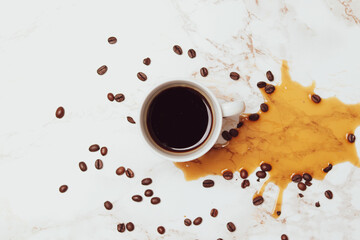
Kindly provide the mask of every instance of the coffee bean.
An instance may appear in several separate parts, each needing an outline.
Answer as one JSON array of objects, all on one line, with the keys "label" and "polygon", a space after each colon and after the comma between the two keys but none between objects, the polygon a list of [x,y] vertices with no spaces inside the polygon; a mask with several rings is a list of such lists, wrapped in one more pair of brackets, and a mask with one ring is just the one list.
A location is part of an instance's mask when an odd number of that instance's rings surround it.
[{"label": "coffee bean", "polygon": [[266,74],[266,76],[269,81],[273,81],[274,79],[274,77],[271,71],[267,71]]},{"label": "coffee bean", "polygon": [[266,163],[262,163],[260,167],[261,169],[262,170],[267,172],[272,170],[272,166],[270,164]]},{"label": "coffee bean", "polygon": [[261,179],[265,178],[267,174],[265,173],[267,172],[261,171],[257,171],[256,174],[257,177]]},{"label": "coffee bean", "polygon": [[316,208],[317,207],[320,207],[320,205],[319,201],[315,203]]},{"label": "coffee bean", "polygon": [[326,198],[331,199],[333,198],[333,194],[332,191],[328,190],[326,191],[324,192],[326,193],[324,193],[326,197]]},{"label": "coffee bean", "polygon": [[218,238],[217,240],[224,240],[222,238]]},{"label": "coffee bean", "polygon": [[266,87],[267,83],[263,81],[261,81],[257,83],[257,87],[259,88],[263,88]]},{"label": "coffee bean", "polygon": [[184,221],[185,226],[190,226],[192,223],[193,222],[189,219],[187,217]]},{"label": "coffee bean", "polygon": [[312,180],[312,176],[308,173],[304,173],[303,176],[304,180],[307,181],[311,181]]},{"label": "coffee bean", "polygon": [[233,173],[230,171],[226,171],[223,173],[223,177],[227,180],[231,180],[233,177]]},{"label": "coffee bean", "polygon": [[124,94],[118,93],[120,94],[116,94],[114,98],[115,98],[115,101],[120,102],[121,102],[125,100],[125,98]]},{"label": "coffee bean", "polygon": [[64,108],[60,106],[61,107],[58,107],[56,111],[55,116],[60,119],[63,117],[64,117],[65,112]]},{"label": "coffee bean", "polygon": [[161,201],[162,200],[158,197],[155,197],[151,198],[151,203],[155,205],[160,203]]},{"label": "coffee bean", "polygon": [[241,182],[241,187],[244,188],[248,187],[249,185],[250,187],[250,183],[249,180],[245,179],[246,180],[243,180],[242,184]]},{"label": "coffee bean", "polygon": [[198,217],[194,219],[193,224],[196,225],[200,225],[202,222],[202,218],[200,217]]},{"label": "coffee bean", "polygon": [[300,198],[303,198],[305,196],[301,193],[298,194]]},{"label": "coffee bean", "polygon": [[321,101],[321,97],[319,95],[313,94],[312,93],[311,98],[314,103],[320,103]]},{"label": "coffee bean", "polygon": [[165,232],[165,228],[163,226],[159,226],[157,229],[158,233],[160,234],[164,234]]},{"label": "coffee bean", "polygon": [[238,131],[235,129],[230,129],[229,132],[232,137],[237,137],[238,135]]},{"label": "coffee bean", "polygon": [[146,81],[147,79],[147,78],[146,74],[142,72],[138,72],[137,75],[138,79],[142,81]]},{"label": "coffee bean", "polygon": [[355,142],[356,138],[354,134],[348,134],[347,138],[348,142],[353,143]]},{"label": "coffee bean", "polygon": [[240,174],[241,178],[246,179],[248,177],[248,173],[247,170],[243,169],[241,169]]},{"label": "coffee bean", "polygon": [[203,182],[203,187],[208,188],[215,186],[214,185],[214,181],[209,179],[205,180]]},{"label": "coffee bean", "polygon": [[322,170],[326,173],[328,173],[331,169],[332,171],[332,164],[330,164]]},{"label": "coffee bean", "polygon": [[126,229],[129,231],[133,231],[135,228],[134,224],[132,222],[128,222],[126,225]]},{"label": "coffee bean", "polygon": [[99,67],[97,71],[97,72],[99,75],[103,75],[107,72],[108,68],[106,65],[102,65],[104,66]]},{"label": "coffee bean", "polygon": [[117,42],[117,38],[115,37],[109,37],[108,39],[108,43],[111,44],[115,44]]},{"label": "coffee bean", "polygon": [[275,86],[274,86],[270,84],[269,84],[265,86],[265,92],[268,94],[270,94],[274,92],[275,90]]},{"label": "coffee bean", "polygon": [[108,150],[107,147],[102,147],[100,150],[101,155],[103,156],[107,155]]},{"label": "coffee bean", "polygon": [[298,188],[302,191],[305,191],[307,187],[306,186],[304,183],[300,182],[297,184]]},{"label": "coffee bean", "polygon": [[103,164],[102,160],[98,159],[95,161],[95,168],[99,170],[103,168]]},{"label": "coffee bean", "polygon": [[107,210],[111,210],[113,208],[113,204],[109,201],[105,201],[107,202],[104,202],[104,206]]},{"label": "coffee bean", "polygon": [[277,211],[276,213],[279,217],[281,215],[281,211]]},{"label": "coffee bean", "polygon": [[228,131],[223,131],[222,133],[222,137],[226,140],[228,141],[231,140],[232,137]]},{"label": "coffee bean", "polygon": [[214,208],[212,210],[211,208],[210,215],[210,216],[215,217],[217,217],[218,213],[218,210]]},{"label": "coffee bean", "polygon": [[312,184],[310,181],[305,181],[305,185],[310,187]]},{"label": "coffee bean", "polygon": [[99,150],[100,148],[101,147],[97,144],[94,144],[90,146],[89,149],[90,152],[95,152]]},{"label": "coffee bean", "polygon": [[151,189],[147,189],[144,193],[145,196],[148,197],[154,196],[153,195],[153,191]]},{"label": "coffee bean", "polygon": [[117,225],[117,230],[120,232],[125,232],[125,224],[123,223],[121,223]]},{"label": "coffee bean", "polygon": [[64,193],[68,190],[68,186],[67,185],[63,185],[59,187],[59,191],[62,193]]},{"label": "coffee bean", "polygon": [[108,93],[107,96],[108,100],[112,102],[113,100],[114,102],[115,97],[114,97],[113,93]]},{"label": "coffee bean", "polygon": [[177,45],[174,45],[173,48],[173,50],[176,54],[181,55],[182,55],[183,52],[181,47]]},{"label": "coffee bean", "polygon": [[147,66],[151,64],[151,60],[148,56],[147,58],[143,59],[143,64],[147,65]]},{"label": "coffee bean", "polygon": [[203,66],[200,70],[200,72],[201,76],[205,77],[208,76],[208,69],[204,67]]},{"label": "coffee bean", "polygon": [[227,224],[227,229],[231,232],[237,231],[236,230],[236,226],[233,224],[235,223],[229,222]]},{"label": "coffee bean", "polygon": [[143,198],[141,197],[143,196],[138,195],[134,195],[133,197],[132,195],[132,200],[136,202],[141,202]]},{"label": "coffee bean", "polygon": [[264,201],[263,197],[262,196],[258,196],[254,198],[253,201],[253,205],[257,206],[262,204]]},{"label": "coffee bean", "polygon": [[241,128],[243,126],[243,122],[239,122],[237,125],[237,128]]},{"label": "coffee bean", "polygon": [[196,51],[193,49],[189,49],[188,52],[188,56],[191,58],[195,58],[196,56]]},{"label": "coffee bean", "polygon": [[150,185],[152,183],[152,179],[150,178],[144,178],[141,182],[142,185]]},{"label": "coffee bean", "polygon": [[292,176],[292,181],[296,183],[301,182],[302,178],[302,176],[298,174],[296,174]]},{"label": "coffee bean", "polygon": [[269,108],[267,104],[266,103],[262,103],[260,106],[261,111],[264,112],[268,112]]},{"label": "coffee bean", "polygon": [[127,117],[127,121],[132,124],[135,124],[136,123],[132,117],[128,116]]},{"label": "coffee bean", "polygon": [[128,168],[125,173],[128,178],[133,178],[134,176],[134,172],[129,168]]},{"label": "coffee bean", "polygon": [[259,114],[255,113],[256,114],[250,114],[248,118],[249,118],[250,121],[256,121],[260,118]]},{"label": "coffee bean", "polygon": [[239,80],[240,76],[239,74],[235,72],[231,72],[230,74],[230,78],[233,80]]},{"label": "coffee bean", "polygon": [[117,168],[116,173],[118,175],[123,175],[125,171],[125,169],[122,165],[121,167]]},{"label": "coffee bean", "polygon": [[288,240],[288,238],[286,234],[282,234],[281,236],[281,240]]},{"label": "coffee bean", "polygon": [[84,172],[87,171],[87,166],[85,162],[80,162],[79,165],[80,170]]}]

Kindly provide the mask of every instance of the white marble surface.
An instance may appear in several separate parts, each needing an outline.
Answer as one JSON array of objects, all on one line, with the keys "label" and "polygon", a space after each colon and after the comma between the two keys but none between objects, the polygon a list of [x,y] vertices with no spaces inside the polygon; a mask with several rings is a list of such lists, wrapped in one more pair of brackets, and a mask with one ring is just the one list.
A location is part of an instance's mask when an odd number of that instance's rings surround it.
[{"label": "white marble surface", "polygon": [[[360,170],[347,163],[335,166],[323,182],[315,181],[303,199],[298,199],[295,185],[290,185],[285,192],[281,218],[275,219],[269,215],[273,205],[270,199],[258,208],[252,205],[251,198],[259,186],[251,175],[252,186],[245,190],[241,189],[238,173],[231,182],[215,175],[216,185],[213,189],[203,189],[200,181],[185,182],[182,172],[169,162],[158,158],[145,147],[137,131],[138,125],[130,125],[125,119],[128,114],[137,119],[137,111],[145,92],[155,84],[168,79],[184,78],[200,82],[211,88],[219,98],[229,100],[243,98],[246,102],[248,112],[256,111],[262,99],[255,82],[264,79],[264,73],[270,68],[279,82],[281,59],[288,60],[293,79],[307,86],[315,79],[318,92],[322,97],[336,96],[346,103],[360,103],[360,60],[360,2],[351,0],[281,1],[250,0],[246,1],[205,0],[73,1],[17,0],[1,2],[0,13],[0,190],[0,239],[58,240],[63,239],[207,239],[280,239],[281,234],[286,233],[290,239],[358,239],[360,232]],[[139,183],[143,177],[153,177],[154,183],[150,186],[163,201],[155,207],[147,199],[141,203],[132,202],[131,195],[142,194],[146,188]],[[86,150],[93,142],[110,148],[101,171],[95,169],[93,163],[100,155]],[[197,52],[196,59],[176,55],[171,51],[174,44],[182,45],[184,51],[193,47]],[[134,179],[115,175],[114,170],[121,165],[132,168],[136,174]],[[127,99],[122,103],[110,102],[105,98],[108,92],[123,92]],[[116,231],[117,222],[135,222],[135,231],[122,233]],[[201,215],[204,220],[200,226],[184,227],[184,215],[192,219]],[[62,120],[54,118],[55,109],[61,105],[65,107],[66,115]],[[104,76],[96,75],[96,69],[104,63],[110,68]],[[235,82],[227,76],[233,69],[241,73],[241,80]],[[278,189],[270,184],[264,198],[271,199]],[[197,71],[203,66],[209,67],[210,75],[203,79]],[[149,80],[143,83],[136,78],[137,71],[145,71]],[[83,174],[78,167],[78,161],[85,161],[90,169]],[[335,198],[330,201],[325,199],[323,191],[331,188]],[[238,228],[231,234],[226,228],[227,221],[233,221]],[[114,210],[106,211],[102,205],[107,200],[114,202]],[[215,219],[208,216],[212,207],[219,208],[219,216]],[[69,184],[69,189],[64,195],[57,192],[61,184]],[[166,227],[166,235],[160,236],[155,230],[160,224]],[[108,36],[115,36],[119,39],[116,45],[108,45]],[[142,64],[143,57],[149,57],[153,60],[149,67]],[[314,208],[314,202],[320,200],[321,208]]]}]

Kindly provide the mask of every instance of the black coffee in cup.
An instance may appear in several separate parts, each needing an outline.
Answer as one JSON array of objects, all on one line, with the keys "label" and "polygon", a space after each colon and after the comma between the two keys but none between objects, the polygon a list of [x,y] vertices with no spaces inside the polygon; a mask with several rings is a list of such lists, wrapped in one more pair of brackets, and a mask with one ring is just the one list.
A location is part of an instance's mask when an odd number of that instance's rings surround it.
[{"label": "black coffee in cup", "polygon": [[151,137],[157,145],[164,149],[175,152],[184,152],[192,150],[200,146],[205,142],[211,131],[213,120],[213,115],[211,111],[211,108],[206,98],[199,92],[193,88],[180,86],[174,86],[163,90],[158,93],[152,99],[147,110],[146,117],[146,126]]}]

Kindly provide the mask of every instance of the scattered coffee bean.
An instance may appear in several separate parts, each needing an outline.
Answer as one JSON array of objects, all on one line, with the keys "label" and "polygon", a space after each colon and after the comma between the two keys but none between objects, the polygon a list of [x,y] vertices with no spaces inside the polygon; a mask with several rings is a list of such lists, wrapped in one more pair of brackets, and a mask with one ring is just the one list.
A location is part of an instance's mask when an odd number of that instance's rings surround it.
[{"label": "scattered coffee bean", "polygon": [[217,240],[224,240],[222,238],[218,238]]},{"label": "scattered coffee bean", "polygon": [[240,76],[239,74],[235,72],[231,72],[230,74],[230,78],[233,80],[239,80]]},{"label": "scattered coffee bean", "polygon": [[157,229],[158,233],[160,234],[164,234],[165,232],[165,228],[163,226],[159,226]]},{"label": "scattered coffee bean", "polygon": [[105,201],[107,202],[104,202],[104,206],[107,210],[111,210],[113,208],[113,204],[109,201]]},{"label": "scattered coffee bean", "polygon": [[248,177],[248,173],[247,170],[243,169],[241,169],[240,173],[240,177],[244,179],[246,179]]},{"label": "scattered coffee bean", "polygon": [[297,184],[298,188],[302,191],[305,191],[307,187],[306,186],[304,183],[300,182]]},{"label": "scattered coffee bean", "polygon": [[131,222],[130,222],[126,224],[126,229],[129,231],[133,231],[135,228],[134,224]]},{"label": "scattered coffee bean", "polygon": [[292,181],[296,183],[303,181],[302,180],[302,176],[298,174],[296,174],[292,176]]},{"label": "scattered coffee bean", "polygon": [[193,49],[189,49],[188,52],[188,56],[191,58],[195,58],[196,56],[196,51]]},{"label": "scattered coffee bean", "polygon": [[326,191],[324,192],[326,193],[324,193],[326,197],[326,198],[331,199],[333,198],[333,194],[332,191],[328,190]]},{"label": "scattered coffee bean", "polygon": [[243,122],[239,122],[237,125],[237,128],[241,128],[243,126]]},{"label": "scattered coffee bean", "polygon": [[111,44],[115,44],[117,42],[117,38],[112,36],[113,37],[109,37],[108,39],[108,43]]},{"label": "scattered coffee bean", "polygon": [[253,201],[253,205],[257,206],[262,204],[264,201],[263,197],[262,196],[258,196],[254,198]]},{"label": "scattered coffee bean", "polygon": [[270,164],[266,163],[262,163],[260,167],[261,169],[262,170],[268,172],[272,170],[272,166]]},{"label": "scattered coffee bean", "polygon": [[150,185],[152,183],[152,179],[150,178],[144,178],[141,182],[142,185]]},{"label": "scattered coffee bean", "polygon": [[257,171],[256,174],[257,177],[261,179],[265,178],[267,174],[266,173],[265,171]]},{"label": "scattered coffee bean", "polygon": [[114,97],[113,93],[108,93],[107,96],[108,100],[112,102],[113,100],[114,102],[115,97]]},{"label": "scattered coffee bean", "polygon": [[64,193],[68,190],[68,186],[67,185],[63,185],[59,187],[59,191],[62,193]]},{"label": "scattered coffee bean", "polygon": [[227,180],[231,180],[233,177],[233,173],[230,171],[226,171],[223,173],[223,177]]},{"label": "scattered coffee bean", "polygon": [[196,225],[200,225],[202,222],[202,218],[200,217],[198,217],[194,219],[193,224]]},{"label": "scattered coffee bean", "polygon": [[141,202],[143,198],[141,197],[143,196],[138,195],[134,195],[133,197],[132,195],[132,200],[136,202]]},{"label": "scattered coffee bean", "polygon": [[273,81],[274,79],[274,77],[271,71],[267,71],[266,74],[266,76],[269,81]]},{"label": "scattered coffee bean", "polygon": [[204,67],[203,66],[200,70],[200,72],[201,76],[205,77],[208,76],[208,69]]},{"label": "scattered coffee bean", "polygon": [[173,48],[173,50],[176,54],[181,55],[182,55],[183,52],[181,47],[177,45],[174,45]]},{"label": "scattered coffee bean", "polygon": [[230,222],[227,223],[227,228],[230,232],[234,232],[236,229],[236,225],[235,227],[234,223]]},{"label": "scattered coffee bean", "polygon": [[281,240],[288,240],[288,238],[286,234],[282,234],[281,236]]},{"label": "scattered coffee bean", "polygon": [[210,215],[210,216],[215,217],[217,217],[218,213],[218,210],[214,208],[212,210],[211,208]]},{"label": "scattered coffee bean", "polygon": [[138,79],[142,81],[146,81],[147,79],[147,78],[146,74],[142,72],[138,72],[137,75]]},{"label": "scattered coffee bean", "polygon": [[116,102],[121,102],[125,100],[125,98],[124,94],[118,93],[120,94],[116,94],[115,97],[114,96]]},{"label": "scattered coffee bean", "polygon": [[316,208],[317,207],[320,207],[320,205],[319,201],[315,203]]},{"label": "scattered coffee bean", "polygon": [[99,67],[97,71],[97,72],[99,75],[103,75],[107,72],[108,68],[106,65],[102,65],[104,66]]},{"label": "scattered coffee bean", "polygon": [[312,184],[310,181],[305,181],[305,185],[309,187],[313,185]]},{"label": "scattered coffee bean", "polygon": [[298,194],[300,198],[303,198],[305,196],[301,193]]},{"label": "scattered coffee bean", "polygon": [[312,180],[312,176],[308,173],[304,173],[303,176],[304,180],[307,181],[311,181]]},{"label": "scattered coffee bean", "polygon": [[87,166],[85,162],[79,162],[79,166],[80,170],[84,172],[87,171]]},{"label": "scattered coffee bean", "polygon": [[263,81],[261,81],[257,83],[257,87],[259,88],[263,88],[266,87],[267,83]]},{"label": "scattered coffee bean", "polygon": [[269,84],[265,86],[265,92],[268,94],[272,94],[275,90],[275,86],[274,86],[270,84]]},{"label": "scattered coffee bean", "polygon": [[215,186],[214,185],[214,181],[210,179],[206,179],[208,180],[204,180],[203,183],[203,187],[208,188]]},{"label": "scattered coffee bean", "polygon": [[318,95],[315,94],[311,95],[311,98],[314,103],[320,103],[321,101],[321,97]]},{"label": "scattered coffee bean", "polygon": [[122,165],[121,167],[117,168],[116,172],[117,176],[118,174],[119,176],[124,174],[125,173],[125,169]]},{"label": "scattered coffee bean", "polygon": [[117,230],[120,232],[125,232],[125,224],[123,223],[121,223],[117,225]]},{"label": "scattered coffee bean", "polygon": [[148,56],[147,58],[143,59],[143,64],[148,66],[149,65],[151,64],[151,60]]},{"label": "scattered coffee bean", "polygon": [[281,211],[277,211],[276,213],[279,217],[281,215]]},{"label": "scattered coffee bean", "polygon": [[97,144],[94,144],[90,146],[89,149],[90,152],[95,152],[99,150],[100,148],[101,147]]},{"label": "scattered coffee bean", "polygon": [[95,168],[99,170],[103,168],[103,164],[102,160],[98,159],[95,161]]},{"label": "scattered coffee bean", "polygon": [[230,129],[229,132],[232,137],[237,137],[238,135],[238,131],[235,129]]},{"label": "scattered coffee bean", "polygon": [[100,150],[101,155],[103,156],[107,155],[108,151],[107,147],[102,147]]},{"label": "scattered coffee bean", "polygon": [[155,197],[151,198],[151,203],[155,205],[160,203],[161,201],[162,200],[158,197]]},{"label": "scattered coffee bean", "polygon": [[135,124],[136,123],[132,117],[128,116],[127,117],[127,121],[132,124]]},{"label": "scattered coffee bean", "polygon": [[353,143],[355,142],[356,138],[354,134],[348,134],[347,138],[348,142]]},{"label": "scattered coffee bean", "polygon": [[148,197],[154,196],[153,195],[153,191],[151,189],[147,189],[144,193],[145,196]]},{"label": "scattered coffee bean", "polygon": [[133,178],[134,176],[134,172],[129,168],[128,168],[125,173],[128,178]]},{"label": "scattered coffee bean", "polygon": [[64,108],[60,106],[61,107],[58,107],[56,111],[55,116],[60,119],[63,117],[64,117],[65,112]]},{"label": "scattered coffee bean", "polygon": [[260,106],[261,111],[264,112],[268,112],[269,108],[267,104],[266,103],[262,103]]},{"label": "scattered coffee bean", "polygon": [[249,118],[250,121],[256,121],[260,118],[259,114],[255,113],[256,114],[250,114],[248,118]]},{"label": "scattered coffee bean", "polygon": [[231,140],[232,137],[228,131],[223,131],[222,133],[222,137],[226,140],[228,141]]},{"label": "scattered coffee bean", "polygon": [[326,173],[328,173],[331,169],[332,171],[332,164],[330,164],[322,170]]},{"label": "scattered coffee bean", "polygon": [[241,187],[244,188],[251,186],[250,185],[250,184],[249,180],[246,179],[242,181],[244,182],[241,183]]},{"label": "scattered coffee bean", "polygon": [[187,217],[184,221],[185,226],[190,226],[192,223],[193,222],[189,219]]}]

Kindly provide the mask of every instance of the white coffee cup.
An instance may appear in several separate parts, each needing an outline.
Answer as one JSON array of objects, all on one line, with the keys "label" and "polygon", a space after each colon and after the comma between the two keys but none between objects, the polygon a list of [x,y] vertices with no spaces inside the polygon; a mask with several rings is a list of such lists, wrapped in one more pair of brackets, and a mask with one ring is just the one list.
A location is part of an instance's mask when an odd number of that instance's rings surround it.
[{"label": "white coffee cup", "polygon": [[[245,106],[244,102],[239,100],[239,101],[220,103],[219,101],[210,90],[201,84],[186,80],[172,80],[158,85],[151,90],[145,97],[140,110],[140,116],[139,120],[141,133],[147,145],[161,157],[176,162],[184,162],[196,159],[202,156],[210,150],[217,142],[222,130],[223,118],[236,115],[243,113]],[[174,152],[163,148],[156,143],[152,138],[147,127],[147,111],[154,97],[166,89],[173,87],[179,87],[177,86],[191,88],[199,92],[209,103],[213,118],[211,130],[206,139],[201,145],[191,150],[183,152]]]}]

